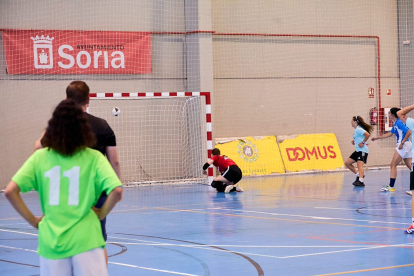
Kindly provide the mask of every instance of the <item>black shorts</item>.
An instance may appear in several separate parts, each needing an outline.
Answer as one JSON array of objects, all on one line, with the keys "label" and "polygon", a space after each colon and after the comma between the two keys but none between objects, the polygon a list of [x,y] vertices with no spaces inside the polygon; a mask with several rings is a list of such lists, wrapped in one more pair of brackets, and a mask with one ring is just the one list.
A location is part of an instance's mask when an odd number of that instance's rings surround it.
[{"label": "black shorts", "polygon": [[228,167],[225,172],[222,173],[222,176],[234,184],[238,183],[241,179],[242,177],[242,173],[239,167],[235,165],[232,165]]},{"label": "black shorts", "polygon": [[359,152],[355,151],[356,152],[353,152],[349,158],[352,159],[357,162],[358,161],[362,161],[366,164],[367,163],[368,153],[363,152]]},{"label": "black shorts", "polygon": [[413,191],[414,189],[414,173],[413,168],[414,164],[411,164],[410,180],[410,190]]}]

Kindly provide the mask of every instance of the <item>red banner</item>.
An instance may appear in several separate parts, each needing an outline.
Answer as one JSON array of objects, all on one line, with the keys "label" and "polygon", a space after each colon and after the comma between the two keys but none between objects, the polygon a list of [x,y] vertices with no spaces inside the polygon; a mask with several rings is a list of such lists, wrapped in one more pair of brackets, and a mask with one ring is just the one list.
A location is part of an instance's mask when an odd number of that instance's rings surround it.
[{"label": "red banner", "polygon": [[2,33],[8,73],[13,74],[146,74],[152,72],[151,55],[151,33],[143,32],[90,31],[56,31],[33,30],[29,31],[9,30]]}]

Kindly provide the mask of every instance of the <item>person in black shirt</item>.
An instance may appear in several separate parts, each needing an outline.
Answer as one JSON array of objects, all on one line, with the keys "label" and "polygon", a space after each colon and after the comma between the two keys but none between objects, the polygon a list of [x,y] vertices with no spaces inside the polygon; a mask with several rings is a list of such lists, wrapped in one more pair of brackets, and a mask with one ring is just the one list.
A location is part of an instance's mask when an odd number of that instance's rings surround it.
[{"label": "person in black shirt", "polygon": [[[116,173],[119,179],[121,179],[121,174],[120,165],[117,152],[116,143],[116,137],[113,131],[107,122],[103,119],[86,113],[88,121],[92,128],[92,130],[96,137],[97,143],[93,148],[99,151],[108,158],[108,160]],[[89,104],[89,93],[90,89],[86,83],[82,81],[74,81],[69,84],[66,90],[67,99],[70,99],[82,107],[82,108],[85,113]],[[101,208],[108,196],[104,193],[103,193],[94,208]],[[105,240],[107,240],[106,227],[106,217],[101,221],[102,233]],[[35,150],[42,148],[41,142],[44,132],[41,137],[35,142],[34,149]],[[105,253],[106,260],[108,263],[108,258],[106,248]]]}]

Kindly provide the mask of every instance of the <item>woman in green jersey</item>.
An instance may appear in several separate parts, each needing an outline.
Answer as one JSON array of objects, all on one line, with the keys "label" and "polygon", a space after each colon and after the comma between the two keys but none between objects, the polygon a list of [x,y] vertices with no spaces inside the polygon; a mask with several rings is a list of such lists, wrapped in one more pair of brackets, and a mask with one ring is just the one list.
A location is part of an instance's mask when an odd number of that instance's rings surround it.
[{"label": "woman in green jersey", "polygon": [[[38,242],[38,253],[40,257],[40,275],[107,275],[107,271],[103,249],[105,245],[101,232],[99,219],[103,219],[109,213],[119,200],[122,195],[122,184],[106,158],[99,152],[90,148],[95,142],[94,135],[82,109],[71,100],[64,100],[56,108],[41,141],[44,148],[34,152],[13,177],[5,191],[5,195],[19,214],[34,227],[39,229]],[[19,194],[32,190],[38,191],[43,216],[37,217],[29,210]],[[108,198],[100,209],[93,208],[103,191],[107,194]]]}]

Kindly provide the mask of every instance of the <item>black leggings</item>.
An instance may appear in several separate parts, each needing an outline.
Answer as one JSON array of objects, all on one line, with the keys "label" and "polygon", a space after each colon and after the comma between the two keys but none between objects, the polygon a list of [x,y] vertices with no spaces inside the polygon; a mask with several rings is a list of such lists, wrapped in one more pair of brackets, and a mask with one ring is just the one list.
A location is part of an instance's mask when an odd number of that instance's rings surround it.
[{"label": "black leggings", "polygon": [[[216,188],[217,192],[224,192],[227,185],[228,187],[228,184],[226,184],[222,183],[224,182],[218,181],[213,181],[211,184],[212,187],[215,188]],[[234,188],[229,192],[236,191],[236,188]]]}]

